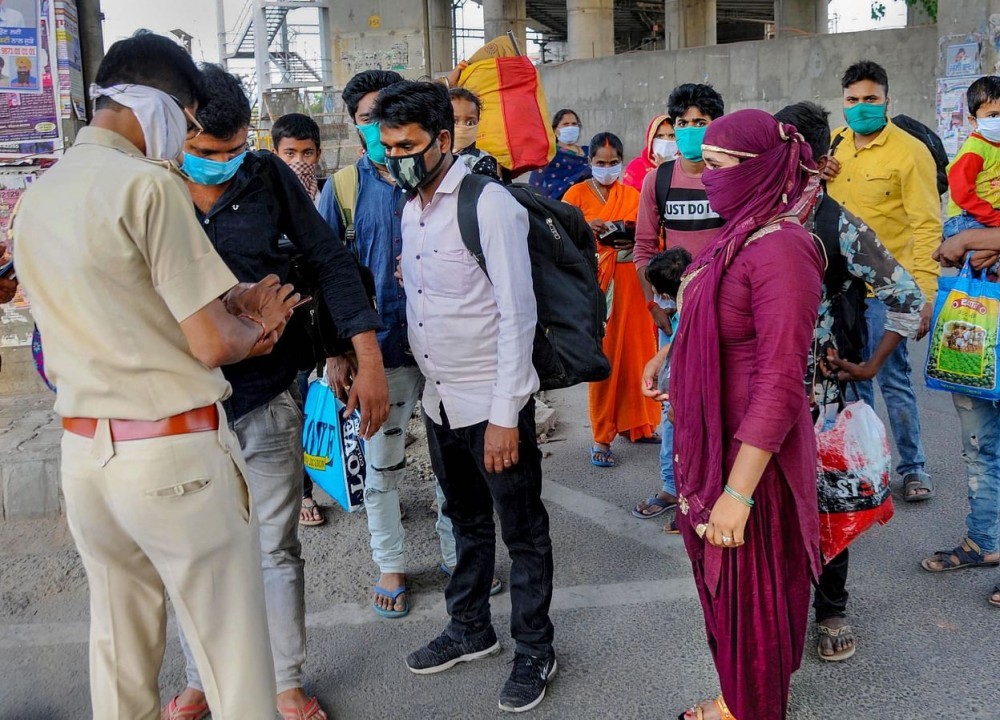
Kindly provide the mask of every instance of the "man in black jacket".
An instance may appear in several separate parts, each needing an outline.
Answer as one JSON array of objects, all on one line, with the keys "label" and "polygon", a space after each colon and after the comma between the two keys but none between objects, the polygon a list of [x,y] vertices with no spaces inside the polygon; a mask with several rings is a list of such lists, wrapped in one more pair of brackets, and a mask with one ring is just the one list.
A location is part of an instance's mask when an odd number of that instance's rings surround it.
[{"label": "man in black jacket", "polygon": [[[246,145],[251,108],[238,80],[215,65],[204,66],[206,104],[197,111],[205,131],[190,133],[185,142],[184,169],[199,221],[217,251],[239,280],[246,281],[272,272],[285,281],[289,272],[289,256],[277,246],[283,235],[290,240],[319,279],[320,289],[341,336],[351,340],[359,365],[348,402],[349,411],[360,404],[364,437],[376,433],[388,413],[388,391],[376,333],[381,324],[364,291],[355,261],[332,228],[321,218],[295,174],[274,154],[248,152]],[[293,322],[269,356],[249,359],[223,369],[233,388],[230,415],[249,468],[248,482],[259,521],[265,594],[279,710],[307,720],[324,720],[326,716],[316,700],[302,691],[302,669],[305,653],[303,564],[297,532],[302,483],[302,415],[292,389],[299,369],[309,363],[309,344]],[[205,701],[194,653],[181,636],[186,657],[188,688],[166,708],[168,720],[173,709],[201,708]]]}]

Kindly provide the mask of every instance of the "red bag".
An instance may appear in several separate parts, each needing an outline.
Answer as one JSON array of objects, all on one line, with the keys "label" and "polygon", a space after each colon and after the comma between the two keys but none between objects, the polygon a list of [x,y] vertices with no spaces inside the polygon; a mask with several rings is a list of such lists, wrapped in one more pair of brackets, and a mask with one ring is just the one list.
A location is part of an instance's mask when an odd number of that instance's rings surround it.
[{"label": "red bag", "polygon": [[833,427],[827,431],[821,431],[823,416],[816,425],[818,457],[818,493],[821,549],[825,563],[832,560],[875,523],[885,524],[893,517],[894,509],[890,492],[890,477],[891,459],[885,427],[872,408],[862,401],[848,404],[839,414]]},{"label": "red bag", "polygon": [[459,84],[478,95],[483,104],[477,141],[477,147],[495,157],[499,164],[516,175],[546,166],[555,154],[556,143],[549,121],[544,93],[537,70],[526,56],[491,58],[472,63],[462,71]]}]

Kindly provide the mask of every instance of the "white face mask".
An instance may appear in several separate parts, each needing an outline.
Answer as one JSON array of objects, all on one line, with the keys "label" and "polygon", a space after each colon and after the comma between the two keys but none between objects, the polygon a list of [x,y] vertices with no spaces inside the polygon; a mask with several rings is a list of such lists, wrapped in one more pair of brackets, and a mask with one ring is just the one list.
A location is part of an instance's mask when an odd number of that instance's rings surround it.
[{"label": "white face mask", "polygon": [[183,151],[183,147],[187,132],[187,119],[180,105],[169,95],[157,89],[147,86],[131,84],[116,85],[105,88],[92,84],[90,88],[90,94],[96,106],[96,98],[107,97],[117,103],[132,110],[142,128],[146,147],[145,154],[147,158],[177,161]]},{"label": "white face mask", "polygon": [[976,132],[986,139],[992,142],[1000,143],[1000,117],[994,117],[992,118],[985,118],[977,119],[977,128]]},{"label": "white face mask", "polygon": [[613,166],[605,167],[591,166],[591,172],[595,181],[604,186],[609,186],[615,183],[621,177],[623,164],[619,163]]},{"label": "white face mask", "polygon": [[579,140],[580,134],[580,126],[565,126],[558,129],[557,134],[558,141],[564,144],[574,144]]},{"label": "white face mask", "polygon": [[656,155],[669,160],[673,159],[677,154],[678,150],[677,141],[663,138],[655,138],[652,143],[652,152]]}]

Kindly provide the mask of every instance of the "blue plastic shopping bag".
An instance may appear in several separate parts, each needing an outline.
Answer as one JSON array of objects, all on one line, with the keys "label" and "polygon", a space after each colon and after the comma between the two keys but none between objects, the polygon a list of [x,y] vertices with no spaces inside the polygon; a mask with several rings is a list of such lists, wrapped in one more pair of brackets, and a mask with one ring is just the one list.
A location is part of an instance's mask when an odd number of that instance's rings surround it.
[{"label": "blue plastic shopping bag", "polygon": [[984,273],[974,271],[967,260],[959,276],[940,278],[931,331],[931,338],[925,369],[926,386],[934,389],[963,394],[987,400],[1000,400],[1000,383],[998,379],[998,326],[1000,322],[1000,284],[986,280]]},{"label": "blue plastic shopping bag", "polygon": [[348,417],[343,417],[344,403],[335,396],[325,379],[318,379],[310,383],[306,401],[303,435],[304,461],[306,471],[315,482],[349,513],[359,509],[363,506],[366,463],[360,430],[361,416],[357,410]]}]

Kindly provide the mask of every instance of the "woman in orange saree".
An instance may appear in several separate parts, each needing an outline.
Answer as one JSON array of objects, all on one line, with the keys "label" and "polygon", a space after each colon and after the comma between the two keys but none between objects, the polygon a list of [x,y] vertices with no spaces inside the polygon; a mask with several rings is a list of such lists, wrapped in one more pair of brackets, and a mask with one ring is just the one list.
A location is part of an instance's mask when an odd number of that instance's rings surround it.
[{"label": "woman in orange saree", "polygon": [[[660,442],[656,431],[660,421],[660,409],[656,403],[644,397],[640,391],[644,363],[657,352],[655,331],[632,258],[633,234],[639,203],[639,192],[621,183],[623,147],[619,138],[610,133],[601,133],[593,138],[589,148],[592,177],[571,187],[563,197],[563,201],[580,208],[598,238],[598,281],[607,298],[608,314],[603,347],[612,369],[609,379],[589,385],[589,409],[594,443],[591,452],[592,463],[599,467],[613,467],[618,463],[610,445],[618,434],[634,442]],[[617,232],[602,239],[607,223],[628,222],[630,233]]]}]

